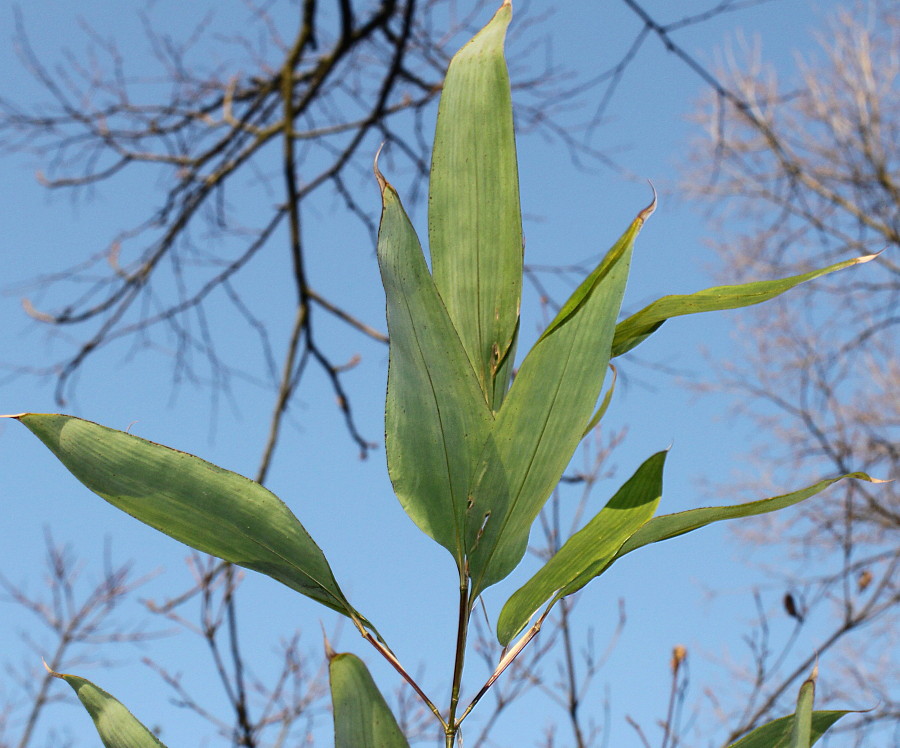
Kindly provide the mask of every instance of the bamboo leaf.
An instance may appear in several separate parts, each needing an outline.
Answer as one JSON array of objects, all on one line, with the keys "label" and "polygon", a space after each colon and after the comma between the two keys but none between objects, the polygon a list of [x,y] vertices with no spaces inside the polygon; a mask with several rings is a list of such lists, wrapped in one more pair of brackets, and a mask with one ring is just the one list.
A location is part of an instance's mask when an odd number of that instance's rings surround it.
[{"label": "bamboo leaf", "polygon": [[449,65],[440,100],[431,169],[429,208],[429,238],[434,279],[488,402],[498,411],[509,385],[518,325],[523,269],[523,247],[517,166],[509,78],[504,57],[504,39],[512,13],[511,3],[505,2],[485,28],[456,54]]},{"label": "bamboo leaf", "polygon": [[132,435],[71,416],[56,414],[22,414],[13,416],[33,432],[80,482],[110,503],[148,525],[196,549],[269,576],[295,590],[358,621],[364,621],[344,597],[323,554],[288,507],[280,499],[258,483],[186,453],[177,451]]},{"label": "bamboo leaf", "polygon": [[453,554],[460,569],[463,563],[463,527],[470,477],[494,419],[461,343],[426,266],[419,241],[393,187],[378,173],[384,205],[378,239],[378,258],[386,296],[390,347],[385,421],[388,468],[394,489],[405,510],[421,529]]},{"label": "bamboo leaf", "polygon": [[643,342],[667,320],[673,317],[712,311],[718,311],[751,306],[774,298],[800,284],[839,270],[873,260],[878,255],[869,255],[834,264],[824,268],[803,274],[780,279],[762,281],[738,285],[715,287],[685,295],[673,295],[662,297],[617,325],[612,348],[614,357],[624,354]]},{"label": "bamboo leaf", "polygon": [[531,524],[562,475],[587,427],[603,384],[615,323],[623,297],[635,237],[655,206],[655,200],[633,222],[587,279],[579,286],[525,358],[499,413],[473,482],[466,531],[469,566],[473,584],[472,598],[510,573],[524,555]]},{"label": "bamboo leaf", "polygon": [[613,557],[625,541],[652,517],[659,503],[662,492],[662,474],[667,452],[659,452],[646,460],[597,515],[582,529],[573,535],[535,575],[510,597],[500,613],[497,626],[498,638],[501,645],[506,646],[528,622],[531,616],[551,597],[553,603],[565,596],[574,593],[604,571]]},{"label": "bamboo leaf", "polygon": [[823,480],[805,488],[779,496],[732,506],[706,507],[653,518],[630,537],[624,544],[610,563],[632,551],[649,544],[669,539],[719,521],[762,514],[778,510],[798,503],[819,493],[838,481],[848,478],[863,480],[874,483],[884,482],[870,477],[863,472],[855,472],[834,478]]},{"label": "bamboo leaf", "polygon": [[[768,723],[756,729],[731,745],[730,748],[791,748],[791,732],[794,721],[794,715],[789,715]],[[809,746],[814,745],[831,726],[851,711],[815,711],[812,715],[811,730]]]},{"label": "bamboo leaf", "polygon": [[62,679],[70,685],[89,714],[105,748],[165,748],[164,744],[133,716],[127,708],[110,694],[86,679],[73,675],[57,673],[47,668],[54,677]]},{"label": "bamboo leaf", "polygon": [[378,689],[364,663],[357,656],[347,653],[335,654],[331,652],[329,666],[335,733],[335,748],[408,748],[408,744],[388,706]]},{"label": "bamboo leaf", "polygon": [[799,689],[795,714],[780,718],[759,727],[731,745],[730,748],[808,748],[816,743],[823,734],[844,715],[855,712],[850,710],[836,711],[813,711],[817,667]]},{"label": "bamboo leaf", "polygon": [[[796,715],[788,715],[761,726],[731,745],[729,748],[793,748],[791,741],[791,735]],[[841,711],[830,711],[824,710],[812,712],[809,739],[806,746],[812,746],[842,717],[853,712],[849,710]]]},{"label": "bamboo leaf", "polygon": [[815,686],[818,670],[817,665],[808,679],[804,681],[799,691],[790,738],[790,748],[809,748],[812,741],[812,719],[815,690]]}]

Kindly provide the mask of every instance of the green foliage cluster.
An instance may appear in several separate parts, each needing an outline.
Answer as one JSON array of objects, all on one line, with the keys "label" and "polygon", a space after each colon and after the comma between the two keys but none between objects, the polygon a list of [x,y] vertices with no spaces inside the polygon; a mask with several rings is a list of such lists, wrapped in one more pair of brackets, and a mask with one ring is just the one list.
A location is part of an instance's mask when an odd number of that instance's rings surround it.
[{"label": "green foliage cluster", "polygon": [[[507,576],[522,561],[531,527],[585,434],[601,420],[613,390],[600,397],[610,360],[634,348],[674,316],[746,306],[767,300],[803,282],[862,261],[855,259],[802,275],[663,298],[617,323],[636,237],[656,204],[642,210],[570,297],[513,374],[522,288],[523,246],[512,107],[503,46],[512,6],[505,2],[488,25],[453,58],[440,102],[431,173],[428,232],[433,273],[396,191],[375,167],[383,204],[377,254],[386,296],[390,349],[386,412],[386,451],[390,477],[401,504],[418,527],[451,554],[458,572],[459,626],[449,705],[439,709],[410,677],[372,623],[347,600],[319,547],[284,503],[261,485],[190,455],[74,417],[54,414],[16,415],[86,487],[120,509],[189,546],[266,575],[349,618],[361,634],[402,673],[433,712],[451,747],[471,709],[539,630],[552,606],[605,572],[625,554],[718,521],[777,510],[811,497],[842,478],[871,479],[861,472],[825,480],[801,490],[739,506],[705,508],[654,517],[662,496],[666,451],[650,456],[591,520],[508,599],[497,617],[497,639],[507,649],[494,674],[470,703],[461,709],[460,694],[469,619],[480,594]],[[329,652],[336,746],[396,748],[408,745],[362,660],[354,655]],[[78,676],[59,675],[77,691],[107,748],[141,748],[162,745],[115,698]],[[796,714],[766,725],[737,742],[733,748],[779,745],[808,748],[843,712],[812,712],[813,677],[801,689]]]}]

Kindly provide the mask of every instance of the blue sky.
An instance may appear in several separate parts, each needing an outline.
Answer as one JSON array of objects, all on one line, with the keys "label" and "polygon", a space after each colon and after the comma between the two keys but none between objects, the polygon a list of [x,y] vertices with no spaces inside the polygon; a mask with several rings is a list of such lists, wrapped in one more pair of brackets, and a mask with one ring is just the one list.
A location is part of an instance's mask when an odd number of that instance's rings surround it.
[{"label": "blue sky", "polygon": [[[648,178],[661,190],[660,208],[639,237],[625,306],[632,311],[657,296],[707,287],[714,258],[703,242],[709,228],[699,210],[678,196],[677,179],[696,128],[686,118],[703,89],[699,80],[650,38],[630,67],[595,138],[633,177],[607,170],[577,171],[560,145],[526,133],[518,141],[528,263],[548,265],[579,262],[603,252],[649,199]],[[455,622],[455,570],[447,554],[415,529],[392,496],[381,449],[359,462],[322,377],[315,371],[299,395],[267,485],[289,504],[325,552],[350,600],[369,617],[440,702],[450,665]],[[607,694],[611,707],[609,746],[639,745],[624,715],[635,717],[651,736],[666,704],[670,650],[681,643],[692,653],[689,709],[697,708],[697,725],[718,725],[702,689],[711,688],[727,703],[739,697],[739,688],[714,658],[751,663],[743,638],[754,615],[751,588],[766,581],[746,565],[750,551],[734,542],[727,529],[716,528],[633,555],[587,589],[575,615],[579,632],[592,625],[599,643],[613,631],[619,597],[626,599],[628,626],[583,708],[601,722]],[[647,455],[672,444],[661,511],[671,512],[715,501],[701,486],[742,472],[742,456],[760,435],[729,414],[729,400],[689,393],[679,378],[639,363],[650,362],[700,377],[708,365],[700,347],[727,359],[733,313],[670,322],[624,369],[625,379],[605,420],[611,430],[627,427],[627,438],[610,460],[615,474],[595,489],[594,512]],[[45,527],[85,561],[84,580],[98,579],[107,538],[116,560],[134,559],[137,571],[162,570],[142,594],[157,599],[186,582],[185,549],[111,509],[76,483],[22,427],[0,423],[3,573],[11,581],[39,589]],[[19,286],[37,275],[53,272],[105,247],[112,235],[143,217],[144,191],[158,189],[145,175],[98,187],[88,200],[47,193],[33,176],[41,163],[29,155],[3,158],[0,221],[0,347],[3,363],[40,365],[68,348],[23,315],[19,297],[29,294],[39,308],[54,301]],[[239,381],[215,408],[206,390],[188,383],[174,389],[166,359],[121,347],[104,351],[86,367],[67,412],[161,442],[251,476],[256,470],[272,403],[271,393]],[[119,696],[148,724],[162,724],[167,745],[215,745],[208,727],[169,703],[169,694],[139,658],[149,656],[179,671],[201,693],[211,677],[209,661],[189,636],[166,638],[143,651],[122,647],[109,651],[110,666],[80,672]],[[396,691],[399,679],[336,617],[269,581],[249,574],[239,608],[250,657],[262,675],[273,668],[272,643],[300,628],[312,658],[319,652],[320,622],[339,647],[364,656],[386,693]],[[330,200],[317,200],[315,217],[304,224],[312,283],[323,296],[344,297],[352,312],[383,329],[383,299],[369,237],[347,220]],[[777,0],[687,30],[676,38],[703,63],[713,63],[716,50],[739,33],[762,40],[765,57],[787,73],[795,50],[813,46],[812,31],[832,4]],[[539,29],[552,39],[557,62],[587,78],[614,62],[640,27],[622,3],[561,3]],[[77,14],[146,63],[145,37],[136,12],[143,3],[97,1],[77,9],[47,0],[34,0],[21,9],[36,52],[56,60],[60,47],[82,48],[73,24]],[[322,332],[336,361],[362,353],[363,363],[345,377],[363,435],[381,442],[386,353],[322,317]],[[292,298],[283,258],[274,252],[249,270],[244,289],[272,298],[265,311],[280,331],[290,323]],[[0,412],[55,411],[51,380],[22,376],[1,380]],[[526,745],[563,711],[536,699],[501,723],[494,735],[498,745]],[[150,20],[177,36],[211,3],[183,4],[162,0],[149,6]],[[41,97],[6,43],[0,51],[5,94],[23,103]],[[33,661],[15,636],[32,621],[20,608],[2,603],[0,638],[6,658]],[[94,743],[86,716],[65,703],[46,713],[47,724],[67,724],[82,746]],[[275,201],[246,180],[231,198],[248,215]],[[646,2],[663,22],[709,7],[710,3],[686,3]],[[486,596],[492,614],[528,573],[525,567]],[[529,292],[523,301],[523,331],[533,337],[539,326],[535,295]],[[236,358],[250,343],[235,325],[219,341]],[[225,27],[242,21],[240,3],[217,9],[215,22]],[[473,694],[485,677],[473,656],[465,692]],[[12,36],[12,12],[6,7],[0,16],[5,41]],[[568,117],[579,122],[596,102],[596,94]],[[365,206],[374,218],[380,209],[374,183]],[[783,589],[765,590],[765,604],[777,608]],[[142,613],[134,600],[120,615],[136,622]],[[223,703],[216,690],[205,694],[212,709]],[[775,636],[789,634],[788,621],[778,621]],[[421,207],[412,213],[419,227],[425,218]],[[489,2],[481,15],[485,23],[494,9]]]}]

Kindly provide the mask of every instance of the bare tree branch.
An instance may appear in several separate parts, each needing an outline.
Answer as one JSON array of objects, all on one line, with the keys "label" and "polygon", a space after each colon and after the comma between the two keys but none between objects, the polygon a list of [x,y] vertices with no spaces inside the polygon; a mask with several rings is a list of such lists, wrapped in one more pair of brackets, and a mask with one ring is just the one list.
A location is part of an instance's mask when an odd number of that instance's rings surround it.
[{"label": "bare tree branch", "polygon": [[[896,52],[900,38],[900,20],[895,3],[863,1],[838,13],[820,38],[821,55],[799,61],[798,81],[787,87],[763,61],[758,47],[725,51],[721,72],[698,71],[713,89],[699,116],[707,136],[694,145],[693,167],[684,185],[693,195],[719,206],[716,247],[723,263],[719,276],[725,282],[793,273],[855,254],[882,253],[860,277],[824,279],[796,290],[787,304],[778,302],[751,310],[736,339],[740,354],[731,361],[715,363],[719,381],[710,385],[739,395],[742,409],[774,437],[755,454],[791,477],[864,470],[884,479],[898,476],[900,430],[897,304],[900,299],[900,274],[895,253],[900,249],[900,98],[900,64]],[[900,499],[894,483],[875,493],[859,486],[847,486],[839,500],[820,500],[795,512],[746,525],[742,535],[748,543],[767,542],[776,536],[792,554],[772,571],[784,591],[799,590],[830,615],[829,631],[815,646],[820,656],[833,651],[832,667],[848,682],[859,683],[882,703],[860,723],[862,731],[872,722],[896,723],[898,692],[878,669],[879,658],[862,658],[861,651],[893,651],[899,613],[896,578]],[[755,644],[756,673],[748,673],[752,698],[732,738],[771,716],[795,680],[804,676],[815,654],[811,651],[786,671]],[[746,481],[754,490],[769,484],[768,473]],[[847,689],[825,689],[822,694],[849,698]],[[826,576],[817,573],[824,563],[832,570]]]}]

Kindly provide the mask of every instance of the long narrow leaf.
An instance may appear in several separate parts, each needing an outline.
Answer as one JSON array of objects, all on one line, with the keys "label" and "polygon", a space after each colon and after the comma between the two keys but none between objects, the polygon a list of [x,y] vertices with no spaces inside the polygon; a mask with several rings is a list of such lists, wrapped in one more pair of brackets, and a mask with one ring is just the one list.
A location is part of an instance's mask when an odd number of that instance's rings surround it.
[{"label": "long narrow leaf", "polygon": [[487,587],[505,577],[518,563],[524,554],[531,525],[571,459],[596,406],[609,361],[613,332],[626,284],[635,237],[655,206],[655,202],[642,211],[586,280],[576,289],[524,360],[496,420],[474,480],[466,531],[474,598]]},{"label": "long narrow leaf", "polygon": [[817,667],[799,688],[796,710],[794,714],[773,721],[759,727],[731,745],[730,748],[810,748],[835,722],[852,711],[813,711]]},{"label": "long narrow leaf", "polygon": [[819,493],[833,484],[846,478],[858,479],[874,483],[883,482],[860,472],[855,472],[834,478],[823,480],[801,490],[770,498],[733,506],[705,507],[653,518],[628,539],[613,559],[614,561],[632,551],[649,544],[669,539],[692,531],[718,521],[758,515],[778,510],[798,503]]},{"label": "long narrow leaf", "polygon": [[440,99],[431,168],[429,210],[429,241],[435,282],[492,409],[498,410],[508,387],[514,354],[523,271],[523,247],[513,115],[509,80],[503,49],[505,35],[512,13],[511,3],[505,2],[488,24],[451,60]]},{"label": "long narrow leaf", "polygon": [[597,515],[582,529],[573,535],[535,575],[510,597],[500,613],[497,625],[498,641],[505,647],[525,625],[536,610],[552,597],[555,601],[580,589],[603,571],[624,542],[652,517],[659,503],[662,492],[662,474],[667,452],[659,452],[646,460]]},{"label": "long narrow leaf", "polygon": [[641,343],[660,327],[666,320],[674,317],[705,312],[733,309],[754,305],[772,299],[802,283],[845,268],[870,261],[878,255],[869,255],[838,263],[815,271],[786,278],[729,286],[715,287],[689,294],[662,297],[617,325],[612,348],[614,357],[626,353]]},{"label": "long narrow leaf", "polygon": [[357,656],[347,653],[337,654],[331,653],[329,668],[334,720],[335,748],[408,748],[408,744],[388,706],[363,662]]},{"label": "long narrow leaf", "polygon": [[136,719],[126,707],[111,695],[91,682],[78,676],[49,671],[53,676],[62,679],[70,685],[89,714],[105,748],[165,748],[164,744],[140,722]]},{"label": "long narrow leaf", "polygon": [[[788,715],[761,726],[731,745],[730,748],[792,748],[791,739],[791,734],[795,718],[794,715]],[[812,746],[824,735],[827,730],[841,718],[852,711],[823,711],[812,712],[810,739],[807,745]]]},{"label": "long narrow leaf", "polygon": [[396,494],[407,513],[423,531],[451,552],[461,569],[463,562],[463,527],[470,477],[493,422],[493,415],[427,268],[419,241],[393,187],[377,172],[382,191],[383,209],[378,241],[378,257],[386,298],[390,345],[386,410],[386,448],[389,472]]},{"label": "long narrow leaf", "polygon": [[265,574],[303,594],[354,619],[362,621],[342,593],[323,554],[288,507],[262,485],[188,454],[72,416],[56,414],[21,414],[14,417],[32,431],[79,481],[111,504],[156,529],[196,549]]}]

